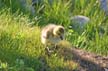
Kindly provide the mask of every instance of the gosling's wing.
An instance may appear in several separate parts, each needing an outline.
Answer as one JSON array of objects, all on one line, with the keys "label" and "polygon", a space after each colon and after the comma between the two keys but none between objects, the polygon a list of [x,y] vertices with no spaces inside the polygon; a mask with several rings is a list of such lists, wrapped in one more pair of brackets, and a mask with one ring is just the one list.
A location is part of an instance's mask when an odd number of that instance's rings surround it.
[{"label": "gosling's wing", "polygon": [[46,30],[42,30],[41,35],[41,37],[47,39],[49,36],[49,32],[46,28]]}]

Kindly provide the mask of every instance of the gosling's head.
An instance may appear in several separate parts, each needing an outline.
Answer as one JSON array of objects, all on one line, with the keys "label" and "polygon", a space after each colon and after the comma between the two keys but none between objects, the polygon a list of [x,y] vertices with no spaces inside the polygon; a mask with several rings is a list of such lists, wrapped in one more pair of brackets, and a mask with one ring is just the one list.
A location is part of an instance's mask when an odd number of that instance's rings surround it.
[{"label": "gosling's head", "polygon": [[63,26],[56,26],[53,31],[54,36],[60,37],[62,41],[64,38],[64,34],[65,30]]}]

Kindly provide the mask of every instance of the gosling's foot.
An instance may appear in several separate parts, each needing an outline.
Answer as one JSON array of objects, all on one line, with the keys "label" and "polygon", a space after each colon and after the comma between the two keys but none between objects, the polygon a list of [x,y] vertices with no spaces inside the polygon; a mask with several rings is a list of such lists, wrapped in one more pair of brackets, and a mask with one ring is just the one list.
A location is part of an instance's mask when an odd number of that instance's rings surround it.
[{"label": "gosling's foot", "polygon": [[53,52],[54,54],[54,50],[52,50],[47,47],[48,48],[45,48],[46,53],[49,57]]}]

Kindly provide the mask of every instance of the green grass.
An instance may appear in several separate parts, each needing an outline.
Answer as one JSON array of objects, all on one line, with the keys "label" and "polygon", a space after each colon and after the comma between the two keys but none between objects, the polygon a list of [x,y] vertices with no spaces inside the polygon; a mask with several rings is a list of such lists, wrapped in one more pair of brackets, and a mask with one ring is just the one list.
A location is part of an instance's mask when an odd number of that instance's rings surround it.
[{"label": "green grass", "polygon": [[[2,10],[0,14],[0,45],[0,59],[1,61],[0,70],[9,71],[19,71],[23,70],[30,71],[41,71],[42,68],[47,68],[47,71],[53,71],[51,70],[61,71],[65,69],[67,71],[68,71],[68,63],[64,61],[63,57],[57,56],[59,55],[52,54],[51,58],[50,56],[49,58],[45,53],[44,46],[41,44],[40,39],[40,33],[41,29],[38,25],[33,27],[30,26],[30,23],[32,22],[26,21],[30,19],[26,18],[28,17],[23,15],[21,16],[16,14],[18,13],[12,14],[11,14],[10,10]],[[72,67],[71,65],[71,70],[74,69],[76,69],[76,63],[73,62]],[[45,64],[41,61],[44,60]]]},{"label": "green grass", "polygon": [[[105,16],[104,13],[100,8],[100,3],[98,1],[94,1],[92,0],[87,2],[86,0],[82,0],[81,2],[78,0],[76,0],[74,11],[71,13],[74,15],[80,15],[78,14],[83,15],[89,17],[91,20],[84,30],[85,31],[81,34],[78,33],[74,31],[70,30],[69,29],[69,34],[67,38],[69,39],[67,40],[71,40],[69,41],[73,43],[72,44],[83,49],[85,49],[89,51],[94,52],[94,53],[107,56],[108,54],[107,49],[108,51],[108,47],[105,45],[108,44],[107,39],[108,41],[107,36],[108,36],[107,34],[107,30],[108,30],[106,26],[107,26],[108,20],[105,20]],[[103,35],[103,31],[101,30],[100,30],[101,27],[103,29],[105,33]],[[102,33],[102,35],[99,34]]]},{"label": "green grass", "polygon": [[[50,4],[45,0],[43,4],[44,4],[45,7],[43,8],[41,13],[39,13],[39,9],[40,10],[42,6],[41,5],[37,6],[36,15],[37,19],[34,19],[34,16],[29,15],[29,13],[22,10],[20,11],[18,10],[23,8],[18,5],[19,4],[14,4],[17,3],[17,2],[13,0],[8,0],[11,2],[9,2],[5,0],[0,0],[0,1],[4,1],[6,3],[4,6],[3,2],[0,6],[0,70],[3,71],[22,71],[20,70],[29,71],[41,71],[42,68],[47,68],[47,71],[61,71],[65,70],[66,71],[70,71],[76,69],[77,69],[77,64],[72,61],[64,60],[65,56],[61,56],[58,54],[62,52],[60,51],[57,52],[59,53],[53,54],[49,57],[45,54],[44,47],[41,43],[40,41],[40,37],[41,27],[50,23],[63,24],[66,29],[66,40],[70,42],[72,45],[82,49],[84,49],[91,52],[105,56],[107,56],[108,54],[108,45],[107,47],[108,41],[108,32],[107,26],[108,20],[104,20],[105,18],[103,11],[101,11],[99,6],[99,2],[98,2],[94,0],[76,0],[71,2],[71,0],[67,1],[58,0],[54,0],[54,3]],[[76,32],[73,30],[68,29],[68,26],[71,24],[70,17],[76,15],[83,15],[89,17],[91,20],[84,30],[83,33],[79,34],[80,33]],[[101,36],[100,33],[100,27],[104,29],[105,33]],[[45,66],[43,62],[42,63],[43,59],[46,64]],[[68,55],[71,56],[73,55]]]}]

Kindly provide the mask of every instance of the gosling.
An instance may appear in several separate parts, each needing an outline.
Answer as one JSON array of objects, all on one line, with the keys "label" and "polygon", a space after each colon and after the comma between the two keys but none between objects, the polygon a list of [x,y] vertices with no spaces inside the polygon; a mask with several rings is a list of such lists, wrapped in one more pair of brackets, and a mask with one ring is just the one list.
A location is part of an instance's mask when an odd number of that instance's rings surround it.
[{"label": "gosling", "polygon": [[50,50],[50,48],[53,49],[55,49],[57,44],[58,43],[63,40],[64,40],[64,34],[65,30],[63,26],[60,25],[50,24],[46,26],[42,29],[41,34],[41,41],[45,46],[48,52],[54,52]]}]

